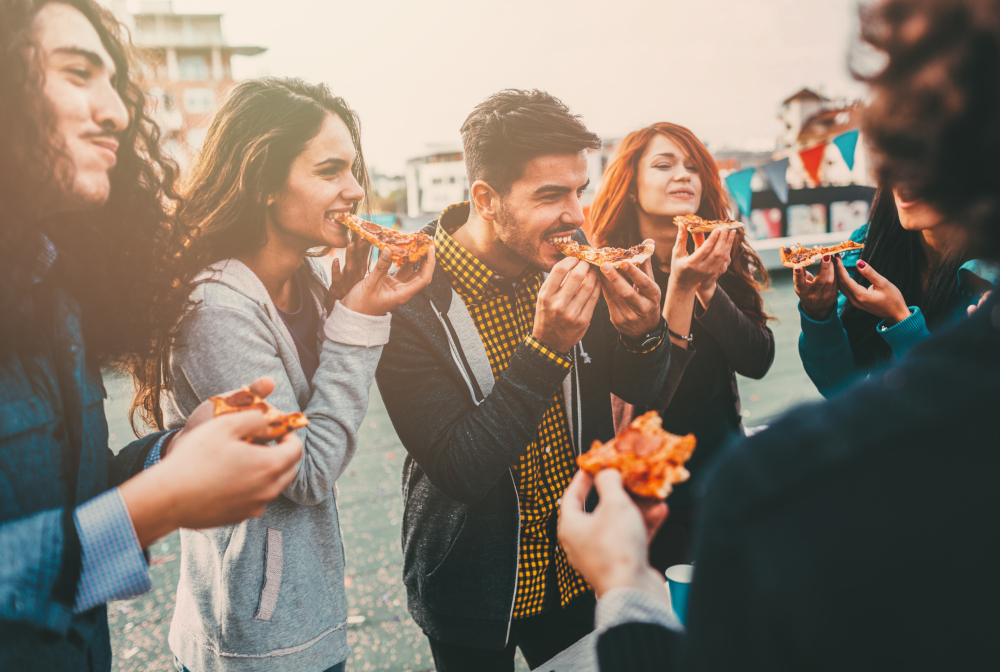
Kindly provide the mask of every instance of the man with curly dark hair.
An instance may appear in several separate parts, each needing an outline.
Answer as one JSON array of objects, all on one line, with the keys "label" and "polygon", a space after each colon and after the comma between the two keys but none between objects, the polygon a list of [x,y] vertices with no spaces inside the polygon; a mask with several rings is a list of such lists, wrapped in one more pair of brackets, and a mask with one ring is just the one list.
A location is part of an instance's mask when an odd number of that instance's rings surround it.
[{"label": "man with curly dark hair", "polygon": [[[660,670],[1000,670],[997,640],[1000,577],[995,563],[1000,515],[1000,447],[997,413],[1000,403],[1000,298],[995,290],[965,320],[914,347],[898,364],[822,403],[795,409],[767,430],[739,443],[719,463],[703,501],[685,631],[679,627],[664,599],[663,580],[645,562],[647,526],[613,471],[596,476],[601,502],[592,515],[582,508],[592,480],[580,473],[564,494],[560,536],[569,558],[597,592],[597,655],[602,672]],[[865,76],[874,96],[864,126],[875,147],[881,180],[904,185],[961,225],[977,258],[1000,259],[1000,2],[996,0],[883,0],[866,7],[862,15],[862,37],[886,57],[878,70]]]},{"label": "man with curly dark hair", "polygon": [[[212,420],[210,405],[198,408],[180,432],[157,432],[132,443],[115,456],[109,449],[100,364],[114,362],[141,366],[183,310],[189,288],[174,281],[174,265],[185,245],[185,235],[165,205],[173,198],[174,166],[159,154],[157,128],[144,113],[144,97],[131,75],[134,70],[118,22],[92,0],[0,0],[0,312],[0,598],[0,670],[109,670],[111,659],[105,602],[144,593],[151,585],[142,548],[178,527],[198,529],[233,523],[258,514],[294,478],[302,445],[292,434],[273,448],[251,446],[243,440],[267,429],[261,413],[241,413]],[[252,383],[259,394],[267,395],[274,383],[265,378]],[[154,446],[163,461],[143,470]]]}]

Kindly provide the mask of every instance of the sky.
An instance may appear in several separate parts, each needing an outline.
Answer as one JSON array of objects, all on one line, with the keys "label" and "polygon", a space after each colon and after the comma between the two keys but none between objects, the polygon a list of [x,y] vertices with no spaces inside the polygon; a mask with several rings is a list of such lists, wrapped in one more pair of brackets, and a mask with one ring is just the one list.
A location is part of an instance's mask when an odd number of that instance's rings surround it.
[{"label": "sky", "polygon": [[[236,77],[283,75],[325,82],[357,111],[362,121],[362,145],[370,167],[382,173],[401,174],[407,158],[423,154],[429,143],[460,143],[459,126],[474,106],[492,93],[504,88],[541,88],[558,97],[602,137],[614,138],[659,120],[686,125],[709,145],[769,149],[781,127],[776,116],[781,101],[805,85],[833,97],[860,98],[865,91],[848,73],[847,56],[857,34],[857,0],[391,0],[173,0],[176,13],[223,13],[223,34],[229,43],[267,46],[266,54],[233,62]],[[127,0],[131,10],[138,8],[137,0]]]}]

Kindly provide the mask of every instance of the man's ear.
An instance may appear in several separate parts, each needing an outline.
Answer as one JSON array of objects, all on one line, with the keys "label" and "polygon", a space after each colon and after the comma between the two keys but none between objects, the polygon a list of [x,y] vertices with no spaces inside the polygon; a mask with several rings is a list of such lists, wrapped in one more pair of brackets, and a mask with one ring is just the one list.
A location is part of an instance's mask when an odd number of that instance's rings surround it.
[{"label": "man's ear", "polygon": [[497,211],[500,204],[500,197],[494,188],[482,180],[478,180],[472,184],[470,191],[472,203],[479,215],[486,221],[491,222],[495,220]]}]

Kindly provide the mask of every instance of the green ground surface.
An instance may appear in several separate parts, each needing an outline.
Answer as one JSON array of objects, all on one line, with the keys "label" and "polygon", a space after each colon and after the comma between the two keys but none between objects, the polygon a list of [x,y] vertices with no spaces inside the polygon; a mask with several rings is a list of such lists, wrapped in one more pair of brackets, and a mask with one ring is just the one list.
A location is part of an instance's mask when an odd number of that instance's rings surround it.
[{"label": "green ground surface", "polygon": [[[346,554],[346,589],[350,615],[364,618],[363,622],[350,625],[348,640],[352,650],[346,669],[353,671],[372,670],[417,671],[434,669],[427,640],[406,611],[406,592],[401,580],[400,522],[401,518],[400,471],[405,452],[390,423],[377,389],[373,386],[370,407],[360,429],[358,453],[339,483],[339,507]],[[167,639],[179,572],[180,541],[176,532],[151,547],[153,590],[140,598],[115,602],[109,606],[109,620],[116,671],[161,671],[174,669]],[[799,324],[790,275],[783,274],[774,279],[774,291],[765,294],[766,307],[779,320],[771,324],[777,339],[776,359],[770,372],[762,381],[739,379],[746,426],[764,425],[792,405],[820,397],[802,370],[797,351]],[[105,381],[110,395],[107,409],[112,449],[119,449],[133,437],[126,418],[129,384],[122,379],[108,374]],[[519,655],[518,670],[528,670]]]}]

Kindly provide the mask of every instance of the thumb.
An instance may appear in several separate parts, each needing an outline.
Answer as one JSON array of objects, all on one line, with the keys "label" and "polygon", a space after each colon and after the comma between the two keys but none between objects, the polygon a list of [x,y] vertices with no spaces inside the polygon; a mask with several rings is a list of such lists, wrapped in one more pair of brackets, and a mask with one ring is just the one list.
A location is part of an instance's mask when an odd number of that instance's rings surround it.
[{"label": "thumb", "polygon": [[264,376],[253,381],[249,386],[251,392],[263,398],[267,397],[274,390],[275,384],[272,378]]},{"label": "thumb", "polygon": [[674,250],[674,255],[678,257],[687,256],[687,245],[689,234],[685,225],[678,225],[678,234],[675,241]]},{"label": "thumb", "polygon": [[370,276],[375,281],[380,281],[387,275],[392,263],[391,253],[386,249],[381,249],[377,262]]},{"label": "thumb", "polygon": [[621,474],[615,469],[604,469],[598,473],[594,479],[594,483],[600,498],[601,503],[616,503],[628,502],[630,505],[635,506],[632,500],[625,491],[623,486]]},{"label": "thumb", "polygon": [[247,410],[223,415],[208,421],[199,426],[196,431],[202,428],[217,428],[229,438],[241,439],[263,434],[267,431],[267,423],[263,413],[257,410]]}]

